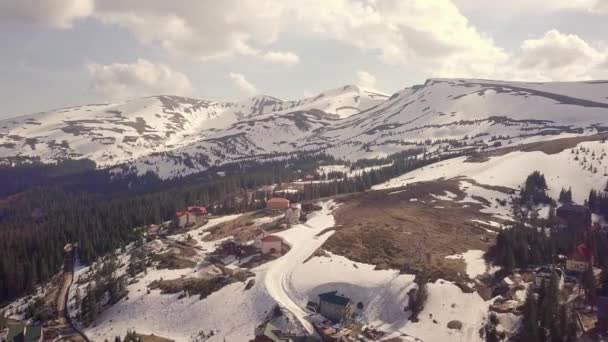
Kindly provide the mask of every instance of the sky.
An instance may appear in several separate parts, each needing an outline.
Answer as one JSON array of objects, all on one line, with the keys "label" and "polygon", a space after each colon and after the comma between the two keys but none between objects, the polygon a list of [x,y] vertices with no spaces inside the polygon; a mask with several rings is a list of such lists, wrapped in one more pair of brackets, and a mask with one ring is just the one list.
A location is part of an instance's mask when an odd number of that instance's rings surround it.
[{"label": "sky", "polygon": [[347,84],[353,84],[390,93],[432,78],[476,78],[527,81],[570,81],[608,78],[608,0],[514,0],[506,1],[470,0],[171,0],[0,0],[0,119],[68,106],[113,101],[162,94],[179,95],[220,101],[235,100],[259,94],[265,94],[284,99],[298,99]]}]

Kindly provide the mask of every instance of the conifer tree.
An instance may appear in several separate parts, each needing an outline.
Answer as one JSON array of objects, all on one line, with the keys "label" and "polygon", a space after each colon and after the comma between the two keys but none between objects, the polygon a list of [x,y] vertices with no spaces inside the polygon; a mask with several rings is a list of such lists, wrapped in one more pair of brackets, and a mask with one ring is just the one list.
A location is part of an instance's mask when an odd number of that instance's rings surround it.
[{"label": "conifer tree", "polygon": [[559,305],[559,281],[557,276],[554,272],[545,287],[544,294],[541,301],[540,306],[540,312],[539,316],[542,327],[546,328],[550,328],[553,322],[555,322],[557,317]]},{"label": "conifer tree", "polygon": [[527,293],[525,302],[524,304],[522,322],[522,329],[521,334],[523,341],[532,342],[539,342],[539,327],[538,320],[537,305],[532,288],[530,288]]}]

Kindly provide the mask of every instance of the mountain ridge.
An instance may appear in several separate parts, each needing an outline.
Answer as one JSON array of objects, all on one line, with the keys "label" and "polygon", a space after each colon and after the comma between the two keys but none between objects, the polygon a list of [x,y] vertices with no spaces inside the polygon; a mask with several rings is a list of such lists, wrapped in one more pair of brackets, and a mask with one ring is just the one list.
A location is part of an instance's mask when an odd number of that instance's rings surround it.
[{"label": "mountain ridge", "polygon": [[536,140],[546,140],[558,135],[584,135],[600,132],[608,126],[608,81],[558,82],[513,82],[489,80],[436,78],[427,80],[424,84],[404,88],[390,96],[353,85],[338,87],[304,99],[286,101],[267,95],[260,95],[234,102],[219,102],[167,95],[161,95],[103,105],[77,106],[0,121],[0,163],[9,165],[17,160],[37,160],[48,163],[64,159],[90,158],[101,167],[120,167],[116,174],[123,172],[142,174],[152,172],[163,178],[179,177],[231,162],[246,159],[272,159],[291,154],[325,152],[337,158],[349,160],[383,157],[389,154],[423,146],[428,153],[438,154],[468,150],[484,150]]}]

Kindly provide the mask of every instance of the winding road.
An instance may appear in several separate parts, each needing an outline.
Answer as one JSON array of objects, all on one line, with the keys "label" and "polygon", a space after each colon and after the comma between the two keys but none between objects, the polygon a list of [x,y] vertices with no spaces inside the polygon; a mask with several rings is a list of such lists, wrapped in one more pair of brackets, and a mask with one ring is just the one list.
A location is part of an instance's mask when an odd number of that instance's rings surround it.
[{"label": "winding road", "polygon": [[290,245],[291,249],[286,254],[270,263],[265,267],[264,279],[264,283],[268,293],[275,301],[294,315],[305,329],[311,334],[316,334],[314,327],[306,318],[309,314],[290,293],[295,292],[292,282],[292,277],[295,269],[314,253],[333,233],[333,231],[329,231],[321,236],[316,235],[322,231],[335,225],[335,219],[325,204],[322,211],[313,213],[306,223],[297,225],[291,229],[275,234],[280,236]]},{"label": "winding road", "polygon": [[62,275],[63,280],[61,289],[59,291],[56,302],[56,307],[58,315],[58,326],[60,333],[60,337],[55,341],[82,341],[91,342],[86,335],[77,328],[69,315],[68,305],[69,299],[69,292],[74,280],[75,255],[73,250],[66,251],[66,255]]}]

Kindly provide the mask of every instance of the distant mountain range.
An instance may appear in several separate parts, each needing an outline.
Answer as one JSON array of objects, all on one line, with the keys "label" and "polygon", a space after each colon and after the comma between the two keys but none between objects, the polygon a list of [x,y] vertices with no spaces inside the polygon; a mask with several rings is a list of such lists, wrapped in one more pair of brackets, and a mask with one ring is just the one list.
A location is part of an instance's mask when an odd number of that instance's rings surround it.
[{"label": "distant mountain range", "polygon": [[211,166],[247,159],[269,160],[296,154],[324,152],[339,158],[350,160],[379,157],[409,149],[424,147],[427,152],[436,154],[467,150],[484,150],[565,136],[593,134],[608,129],[608,81],[556,83],[531,83],[465,79],[430,79],[423,85],[405,88],[392,96],[350,85],[324,92],[316,96],[295,101],[285,101],[269,96],[259,96],[236,102],[217,102],[174,96],[157,96],[106,104],[95,104],[54,110],[0,121],[0,164],[9,165],[30,162],[52,163],[63,160],[88,158],[102,168],[114,168],[115,173],[129,172],[138,173],[153,172],[162,178],[171,178],[201,171]]}]

